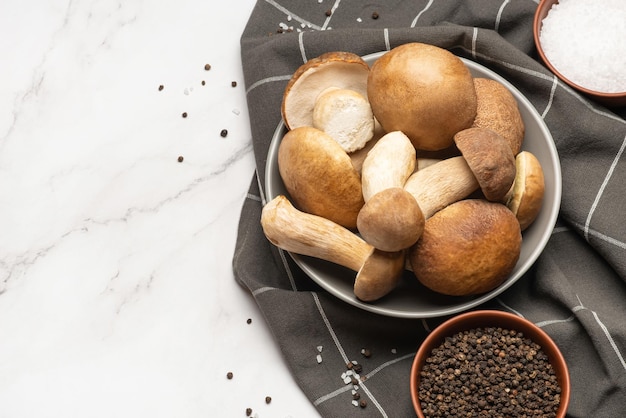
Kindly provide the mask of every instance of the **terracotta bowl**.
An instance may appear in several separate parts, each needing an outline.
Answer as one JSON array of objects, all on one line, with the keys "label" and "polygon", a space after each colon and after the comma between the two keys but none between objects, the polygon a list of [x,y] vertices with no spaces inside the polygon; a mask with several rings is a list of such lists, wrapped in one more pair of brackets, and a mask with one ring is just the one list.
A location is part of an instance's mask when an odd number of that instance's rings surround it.
[{"label": "terracotta bowl", "polygon": [[482,310],[463,313],[448,320],[433,330],[421,345],[414,359],[410,376],[410,389],[413,405],[418,417],[423,418],[424,416],[419,399],[420,372],[427,359],[431,354],[432,350],[444,342],[446,337],[451,336],[459,332],[476,328],[499,327],[522,332],[525,336],[541,346],[541,350],[546,354],[555,372],[558,383],[561,389],[559,406],[556,416],[562,418],[566,416],[570,395],[570,381],[567,365],[559,349],[552,339],[541,329],[529,321],[518,316],[506,312],[491,310]]},{"label": "terracotta bowl", "polygon": [[606,93],[595,91],[574,83],[557,70],[550,62],[543,51],[540,41],[540,35],[544,18],[546,17],[554,4],[558,3],[558,0],[541,0],[535,12],[533,30],[535,44],[538,54],[544,65],[562,81],[571,87],[597,102],[608,107],[617,107],[626,106],[626,92],[612,93]]}]

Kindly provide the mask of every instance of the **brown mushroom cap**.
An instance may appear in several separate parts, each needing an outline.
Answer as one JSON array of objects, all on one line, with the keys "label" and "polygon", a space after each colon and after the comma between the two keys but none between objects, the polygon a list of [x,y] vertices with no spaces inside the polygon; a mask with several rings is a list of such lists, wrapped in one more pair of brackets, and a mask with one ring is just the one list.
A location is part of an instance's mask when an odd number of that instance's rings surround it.
[{"label": "brown mushroom cap", "polygon": [[368,97],[375,117],[386,131],[402,131],[410,138],[416,149],[425,150],[439,150],[451,147],[454,133],[471,126],[476,114],[477,102],[473,79],[470,72],[461,59],[443,48],[420,43],[408,43],[394,48],[382,56],[373,64],[369,74],[367,88]]},{"label": "brown mushroom cap", "polygon": [[384,189],[372,196],[364,205],[357,218],[357,227],[364,240],[371,245],[381,250],[390,252],[403,250],[409,248],[418,240],[422,233],[425,221],[421,210],[416,200],[410,193],[399,187]]},{"label": "brown mushroom cap", "polygon": [[323,217],[351,229],[355,228],[358,214],[364,203],[359,173],[354,168],[350,158],[335,140],[322,131],[312,127],[300,127],[287,132],[280,143],[278,153],[278,166],[281,177],[285,186],[296,206],[302,211]]},{"label": "brown mushroom cap", "polygon": [[515,181],[513,186],[505,201],[506,205],[516,216],[520,224],[522,231],[532,224],[538,215],[542,206],[545,188],[544,174],[541,166],[536,156],[527,151],[522,151],[516,157],[516,168],[517,172]]},{"label": "brown mushroom cap", "polygon": [[446,295],[461,296],[485,293],[499,286],[511,272],[517,263],[520,254],[522,239],[520,227],[516,217],[504,205],[480,199],[469,199],[454,203],[438,212],[426,221],[424,231],[421,238],[410,250],[409,259],[412,270],[419,281],[432,290]]},{"label": "brown mushroom cap", "polygon": [[488,200],[500,202],[510,189],[515,178],[515,159],[507,141],[497,133],[487,128],[468,128],[457,133],[454,137],[454,141],[477,179],[483,193]]},{"label": "brown mushroom cap", "polygon": [[517,155],[521,149],[525,132],[525,127],[517,102],[511,92],[501,83],[495,80],[483,78],[474,78],[474,83],[477,96],[477,111],[473,127],[479,127],[488,128],[498,133],[508,141],[514,155]]},{"label": "brown mushroom cap", "polygon": [[292,129],[302,126],[313,126],[313,112],[316,101],[321,92],[330,87],[334,87],[353,90],[367,98],[367,78],[369,71],[369,65],[359,56],[349,52],[328,52],[308,61],[296,70],[289,81],[284,91],[281,112],[284,122],[288,129]]}]

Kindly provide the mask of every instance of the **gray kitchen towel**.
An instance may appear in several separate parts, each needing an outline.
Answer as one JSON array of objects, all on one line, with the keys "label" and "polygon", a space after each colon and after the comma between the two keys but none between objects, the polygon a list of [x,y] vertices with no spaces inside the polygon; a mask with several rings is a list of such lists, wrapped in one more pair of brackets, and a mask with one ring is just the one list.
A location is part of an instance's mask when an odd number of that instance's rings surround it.
[{"label": "gray kitchen towel", "polygon": [[[409,374],[413,356],[426,335],[446,318],[410,319],[389,317],[363,311],[334,297],[316,285],[294,263],[288,254],[269,244],[259,224],[264,195],[262,187],[269,144],[280,119],[281,96],[291,74],[306,61],[328,51],[349,51],[361,55],[387,50],[409,41],[434,44],[492,69],[515,85],[532,103],[552,133],[562,163],[563,191],[560,217],[545,250],[527,274],[497,298],[479,307],[513,312],[539,325],[553,338],[562,351],[569,366],[572,388],[568,417],[622,417],[626,411],[626,141],[625,109],[607,109],[579,95],[559,81],[538,62],[533,42],[532,23],[537,0],[393,0],[376,2],[349,0],[258,0],[241,38],[241,51],[257,171],[242,209],[233,264],[236,279],[251,292],[265,318],[298,384],[323,417],[414,417],[409,391]],[[360,397],[368,402],[365,408],[352,406],[352,384],[346,385],[341,377],[349,360],[359,361],[365,381],[359,387]],[[368,358],[360,353],[365,347],[372,353]]]}]

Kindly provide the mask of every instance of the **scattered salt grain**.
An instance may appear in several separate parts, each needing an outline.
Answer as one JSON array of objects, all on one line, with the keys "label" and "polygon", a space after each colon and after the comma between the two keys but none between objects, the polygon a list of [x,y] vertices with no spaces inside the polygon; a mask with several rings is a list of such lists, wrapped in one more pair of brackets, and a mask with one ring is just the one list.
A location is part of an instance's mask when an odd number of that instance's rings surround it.
[{"label": "scattered salt grain", "polygon": [[357,21],[357,22],[361,23],[362,21],[362,20],[360,17],[356,19]]},{"label": "scattered salt grain", "polygon": [[288,25],[282,22],[280,22],[279,25],[280,28],[284,30],[286,30],[290,27]]},{"label": "scattered salt grain", "polygon": [[316,357],[317,362],[318,364],[322,363],[322,357],[319,353]]},{"label": "scattered salt grain", "polygon": [[292,20],[292,16],[290,15],[287,16],[287,21],[291,21]]},{"label": "scattered salt grain", "polygon": [[392,354],[396,354],[397,352],[398,351],[394,348],[392,348],[391,351]]},{"label": "scattered salt grain", "polygon": [[360,406],[359,405],[358,401],[356,400],[352,400],[352,405],[356,407]]},{"label": "scattered salt grain", "polygon": [[323,347],[324,346],[320,345],[316,347],[318,352],[322,353],[321,352],[323,351]]},{"label": "scattered salt grain", "polygon": [[592,1],[576,0],[561,0],[551,8],[544,20],[540,34],[540,42],[545,55],[558,72],[576,84],[592,90],[608,93],[626,92],[626,26],[626,3],[622,0],[596,0]]}]

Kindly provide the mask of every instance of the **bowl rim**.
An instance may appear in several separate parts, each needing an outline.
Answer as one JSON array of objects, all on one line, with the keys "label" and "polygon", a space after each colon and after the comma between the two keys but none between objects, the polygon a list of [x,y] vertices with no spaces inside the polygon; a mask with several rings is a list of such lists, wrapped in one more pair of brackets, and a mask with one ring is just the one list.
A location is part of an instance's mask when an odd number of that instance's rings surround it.
[{"label": "bowl rim", "polygon": [[[316,273],[316,265],[310,265],[310,257],[288,252],[289,256],[304,273],[325,290],[343,301],[366,311],[386,316],[402,318],[422,318],[441,317],[459,313],[474,308],[504,292],[522,277],[532,266],[540,255],[547,244],[557,220],[560,209],[562,197],[562,176],[558,151],[550,131],[538,111],[526,96],[510,82],[494,71],[470,59],[459,57],[470,70],[479,71],[486,77],[499,81],[511,92],[520,105],[524,107],[530,116],[537,123],[537,128],[546,139],[546,158],[552,161],[550,172],[553,176],[552,182],[554,203],[545,213],[546,221],[550,225],[549,230],[542,233],[541,237],[531,249],[527,259],[518,261],[514,272],[501,284],[496,288],[488,292],[458,303],[433,310],[426,311],[406,310],[384,306],[376,303],[368,303],[360,301],[352,295],[347,295],[335,288],[333,284],[319,279]],[[266,159],[264,180],[266,198],[270,199],[278,195],[272,180],[274,175],[276,154],[279,144],[287,130],[282,118],[278,123],[269,146]],[[380,51],[362,56],[369,65],[389,51]]]},{"label": "bowl rim", "polygon": [[484,309],[465,312],[450,318],[439,325],[424,339],[415,355],[410,372],[410,393],[413,406],[418,417],[423,418],[419,398],[419,373],[424,362],[434,348],[442,342],[446,337],[462,330],[467,330],[479,327],[496,326],[522,331],[524,335],[540,345],[542,350],[548,357],[555,370],[561,390],[559,407],[557,411],[557,417],[565,417],[570,399],[571,385],[568,367],[564,357],[556,343],[544,330],[524,317],[503,311]]},{"label": "bowl rim", "polygon": [[541,44],[540,37],[543,21],[554,4],[557,4],[559,0],[540,0],[535,12],[533,20],[533,36],[536,49],[541,60],[549,70],[559,78],[563,82],[573,88],[589,96],[595,97],[611,104],[615,101],[626,100],[626,91],[609,93],[590,89],[574,82],[568,78],[553,65],[546,55]]}]

